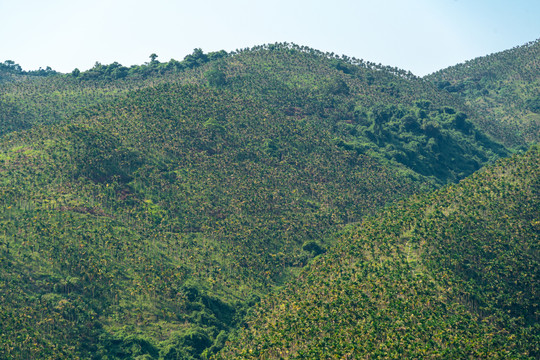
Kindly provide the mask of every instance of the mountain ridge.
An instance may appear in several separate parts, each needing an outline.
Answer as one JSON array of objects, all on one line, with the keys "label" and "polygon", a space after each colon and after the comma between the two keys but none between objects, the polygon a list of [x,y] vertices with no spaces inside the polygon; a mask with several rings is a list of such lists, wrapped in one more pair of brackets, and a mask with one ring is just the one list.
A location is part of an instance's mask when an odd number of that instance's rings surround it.
[{"label": "mountain ridge", "polygon": [[[386,358],[421,356],[444,357],[533,358],[538,355],[538,312],[534,287],[538,281],[533,273],[538,266],[537,246],[538,236],[538,146],[518,158],[507,159],[479,172],[458,184],[399,203],[345,232],[328,253],[310,263],[287,288],[264,299],[250,316],[239,337],[229,343],[218,358],[353,358],[371,356]],[[483,248],[489,255],[478,256],[477,248]]]},{"label": "mountain ridge", "polygon": [[[294,280],[305,268],[331,257],[340,232],[379,212],[390,203],[458,181],[513,151],[488,137],[479,125],[478,113],[464,99],[408,72],[286,43],[254,47],[229,54],[222,52],[204,54],[199,48],[183,60],[125,68],[119,64],[97,65],[88,72],[43,76],[24,74],[16,81],[0,84],[0,275],[1,317],[7,331],[0,348],[1,356],[27,358],[79,357],[84,358],[208,358],[219,352],[257,302],[267,303],[274,291]],[[438,315],[467,322],[468,310],[460,304],[446,316],[438,301]],[[495,327],[468,324],[477,334]],[[410,251],[404,266],[420,256]],[[431,291],[411,281],[411,287]]]},{"label": "mountain ridge", "polygon": [[540,55],[540,39],[511,49],[481,57],[441,70],[429,75],[423,78],[436,83],[438,87],[461,97],[472,107],[477,108],[480,116],[478,125],[492,136],[507,145],[516,147],[538,143],[539,139],[540,119],[538,115],[539,110],[538,106],[540,93],[538,89],[540,66],[537,60]]}]

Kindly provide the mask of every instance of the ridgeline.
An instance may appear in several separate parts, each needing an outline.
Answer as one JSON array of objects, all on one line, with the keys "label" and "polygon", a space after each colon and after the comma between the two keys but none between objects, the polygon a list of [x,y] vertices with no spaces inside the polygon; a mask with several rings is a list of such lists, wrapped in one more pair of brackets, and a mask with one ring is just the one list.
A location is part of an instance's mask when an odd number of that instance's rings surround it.
[{"label": "ridgeline", "polygon": [[[536,297],[538,256],[538,187],[537,148],[487,170],[482,168],[537,140],[520,137],[522,127],[512,128],[511,141],[486,128],[486,109],[471,103],[466,85],[453,92],[436,74],[423,80],[406,71],[282,42],[241,50],[206,54],[198,49],[181,61],[158,62],[154,53],[148,63],[128,68],[119,64],[97,65],[85,72],[59,73],[49,69],[26,73],[13,60],[0,64],[0,313],[3,335],[0,341],[0,358],[201,359],[214,357],[312,358],[334,356],[499,356],[532,357],[538,354]],[[520,113],[503,106],[495,110],[503,117],[491,119],[498,124],[534,109],[534,100],[527,99]],[[530,76],[538,76],[529,52],[511,67],[527,62]],[[537,81],[527,81],[510,92],[527,85],[530,93],[537,91]],[[467,178],[462,183],[432,191]]]}]

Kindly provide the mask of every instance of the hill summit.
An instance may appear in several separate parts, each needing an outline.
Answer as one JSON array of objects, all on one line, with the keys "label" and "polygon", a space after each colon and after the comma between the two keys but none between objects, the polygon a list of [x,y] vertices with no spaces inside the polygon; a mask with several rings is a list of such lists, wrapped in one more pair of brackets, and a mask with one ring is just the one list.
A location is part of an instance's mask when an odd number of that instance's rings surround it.
[{"label": "hill summit", "polygon": [[[466,98],[438,85],[438,80],[418,78],[406,71],[282,42],[237,51],[208,53],[197,49],[181,61],[158,62],[154,55],[148,63],[128,68],[118,64],[96,64],[90,71],[61,74],[52,71],[26,72],[9,60],[0,67],[0,315],[4,335],[0,340],[0,357],[15,358],[203,359],[218,356],[293,356],[350,354],[346,339],[379,335],[368,350],[384,355],[380,347],[392,348],[378,329],[412,337],[418,334],[410,313],[421,319],[432,305],[438,332],[465,323],[456,336],[458,342],[470,334],[475,343],[462,352],[443,353],[450,341],[437,334],[434,347],[421,335],[408,354],[423,348],[434,356],[449,354],[532,356],[536,348],[519,344],[534,342],[534,325],[524,320],[535,314],[535,235],[535,150],[506,163],[508,176],[480,169],[516,151],[503,139],[485,131],[485,116]],[[276,311],[305,329],[279,327],[269,338]],[[328,353],[318,341],[331,333],[343,342]],[[350,324],[359,321],[360,308],[370,314],[370,320],[353,336]],[[465,190],[446,210],[431,211],[445,202],[460,185]],[[476,229],[479,246],[466,241],[465,229]],[[315,283],[326,295],[312,304]],[[288,342],[302,338],[316,353]],[[364,296],[355,292],[356,281],[366,287]],[[240,334],[226,341],[247,322],[251,327]],[[331,331],[323,326],[322,318],[337,326]],[[503,272],[514,275],[520,282],[513,285]],[[385,319],[401,316],[401,326]],[[403,303],[389,305],[389,294]],[[508,339],[508,352],[497,346]],[[319,315],[299,315],[314,308]],[[449,226],[450,218],[464,228]],[[353,300],[349,313],[343,306]],[[305,307],[293,295],[297,291]],[[502,216],[505,205],[510,218]]]}]

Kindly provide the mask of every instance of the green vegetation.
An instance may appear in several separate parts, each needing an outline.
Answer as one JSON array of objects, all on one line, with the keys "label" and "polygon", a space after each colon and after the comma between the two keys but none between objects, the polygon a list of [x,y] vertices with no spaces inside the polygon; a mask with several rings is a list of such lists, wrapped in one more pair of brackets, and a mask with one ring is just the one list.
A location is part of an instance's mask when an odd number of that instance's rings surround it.
[{"label": "green vegetation", "polygon": [[482,164],[507,154],[506,150],[475,129],[472,123],[467,120],[467,115],[450,107],[433,109],[428,101],[418,101],[414,107],[394,106],[379,106],[367,111],[360,108],[355,109],[355,121],[340,121],[337,125],[340,138],[336,138],[337,145],[361,153],[365,153],[377,158],[403,164],[418,174],[444,181],[456,181],[479,169]]},{"label": "green vegetation", "polygon": [[220,358],[308,359],[347,358],[451,358],[534,359],[540,355],[538,294],[540,181],[540,150],[537,146],[525,155],[506,160],[474,175],[461,183],[430,194],[412,198],[389,208],[358,226],[349,227],[325,256],[314,259],[295,279],[282,290],[264,299],[251,313],[243,330],[220,354]]},{"label": "green vegetation", "polygon": [[[328,134],[254,100],[248,100],[233,93],[196,85],[162,84],[116,96],[114,100],[101,99],[94,105],[75,111],[55,125],[40,125],[5,135],[2,142],[3,206],[0,232],[4,234],[5,244],[3,278],[6,284],[4,314],[26,313],[31,317],[5,316],[7,333],[2,350],[5,356],[35,357],[41,354],[61,354],[65,356],[127,358],[142,355],[199,359],[220,349],[231,330],[254,299],[281,283],[320,251],[320,247],[302,247],[309,240],[325,241],[341,224],[358,220],[390,200],[410,193],[417,187],[409,179],[363,155],[337,148]],[[383,185],[374,180],[384,178]]]},{"label": "green vegetation", "polygon": [[[275,291],[311,291],[302,282],[310,268],[328,264],[324,286],[339,286],[332,272],[342,265],[336,254],[348,254],[348,243],[357,244],[356,225],[392,202],[460,180],[511,152],[482,131],[481,119],[462,99],[402,70],[282,42],[231,52],[204,53],[200,48],[180,61],[160,62],[154,53],[146,64],[128,68],[116,63],[61,75],[51,70],[25,72],[11,60],[0,64],[0,313],[3,335],[0,339],[0,358],[206,359],[218,354],[259,302],[260,326],[274,309]],[[507,322],[514,320],[512,341],[532,341],[533,324],[520,320],[537,310],[522,310],[534,293],[524,291],[518,296],[505,288],[480,288],[450,273],[445,288],[485,297],[471,310],[468,302],[445,309],[446,289],[434,307],[433,322],[442,319],[440,331],[452,321],[462,323],[477,340],[466,354],[490,354],[501,339],[495,329],[509,329]],[[379,291],[402,273],[404,286],[426,292],[426,300],[434,290],[427,279],[417,284],[416,277],[445,272],[434,265],[454,255],[426,248],[419,236],[429,237],[434,227],[421,232],[419,228],[405,235],[423,245],[408,243],[407,261],[390,265],[406,245],[395,246],[373,267],[369,252],[359,270],[380,276]],[[276,355],[280,348],[266,344],[268,354],[246,339],[244,331],[220,356]],[[495,317],[503,323],[472,324],[470,320],[512,303],[510,318]],[[515,256],[515,263],[504,263],[505,271],[534,272],[534,266]],[[382,226],[378,237],[363,244],[379,254],[387,250]],[[364,308],[374,316],[395,316],[378,312],[381,302],[366,300]],[[507,354],[524,356],[534,350],[515,343]],[[412,221],[414,211],[429,200],[421,196],[404,214]],[[431,354],[441,354],[445,342],[439,339]],[[280,310],[286,320],[294,300]],[[403,275],[415,261],[415,276]],[[243,346],[250,346],[254,353],[239,355]],[[523,105],[536,112],[534,98]],[[533,275],[523,275],[530,286],[535,287]],[[327,312],[328,319],[338,321],[337,313]],[[331,301],[349,301],[335,293]],[[494,287],[499,278],[484,280]],[[481,256],[470,248],[471,259]],[[327,352],[305,353],[308,358]],[[482,341],[482,334],[497,334]]]},{"label": "green vegetation", "polygon": [[57,75],[59,74],[48,66],[44,69],[41,68],[36,71],[24,71],[20,65],[11,60],[7,60],[0,64],[0,84],[8,82],[21,80],[30,77],[45,77]]},{"label": "green vegetation", "polygon": [[477,123],[479,127],[496,139],[509,146],[516,147],[523,147],[540,141],[540,115],[539,111],[540,87],[540,66],[537,60],[540,56],[540,39],[527,44],[505,51],[472,60],[437,72],[427,77],[428,80],[434,82],[438,87],[463,98],[469,106],[477,111],[478,115]]}]

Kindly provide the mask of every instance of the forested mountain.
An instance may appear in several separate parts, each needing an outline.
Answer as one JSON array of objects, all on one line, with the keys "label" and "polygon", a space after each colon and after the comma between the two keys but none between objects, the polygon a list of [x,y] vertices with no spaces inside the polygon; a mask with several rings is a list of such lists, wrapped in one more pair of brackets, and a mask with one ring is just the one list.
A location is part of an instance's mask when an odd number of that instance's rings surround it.
[{"label": "forested mountain", "polygon": [[[400,199],[458,181],[499,158],[508,156],[511,151],[482,132],[477,112],[460,97],[402,70],[289,44],[273,44],[230,52],[205,53],[198,49],[181,61],[159,62],[153,53],[148,63],[128,68],[118,64],[96,64],[90,71],[59,74],[50,69],[28,73],[9,60],[0,67],[0,315],[3,333],[0,343],[0,358],[128,358],[203,359],[218,353],[255,303],[296,277],[313,258],[324,259],[344,229]],[[234,344],[223,354],[234,354]],[[527,351],[516,347],[516,355]]]},{"label": "forested mountain", "polygon": [[491,136],[509,146],[517,147],[540,142],[540,39],[527,44],[505,51],[474,59],[437,72],[426,77],[426,79],[435,83],[438,87],[463,98],[470,107],[475,109],[479,113],[478,125]]},{"label": "forested mountain", "polygon": [[435,88],[432,84],[400,70],[289,44],[274,44],[246,49],[227,55],[223,52],[205,54],[198,49],[181,62],[158,63],[156,59],[145,65],[128,69],[118,64],[104,65],[98,64],[88,72],[59,77],[33,77],[30,81],[12,83],[3,87],[0,112],[1,133],[40,124],[52,124],[64,122],[77,111],[140,88],[151,87],[163,83],[191,84],[203,85],[260,102],[266,107],[312,126],[322,126],[321,131],[329,131],[337,145],[341,147],[410,169],[439,183],[458,180],[478,169],[483,164],[507,154],[506,150],[475,129],[471,118],[474,114],[456,97]]},{"label": "forested mountain", "polygon": [[538,292],[538,280],[540,228],[540,151],[537,146],[526,154],[508,159],[475,174],[461,183],[427,195],[415,197],[391,207],[360,225],[348,227],[328,253],[315,259],[290,283],[281,291],[264,299],[249,316],[246,329],[220,353],[222,359],[243,358],[286,359],[421,358],[444,358],[535,359],[540,355]]}]

